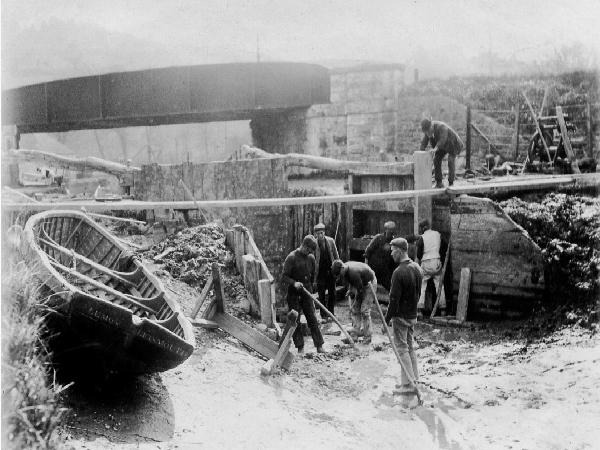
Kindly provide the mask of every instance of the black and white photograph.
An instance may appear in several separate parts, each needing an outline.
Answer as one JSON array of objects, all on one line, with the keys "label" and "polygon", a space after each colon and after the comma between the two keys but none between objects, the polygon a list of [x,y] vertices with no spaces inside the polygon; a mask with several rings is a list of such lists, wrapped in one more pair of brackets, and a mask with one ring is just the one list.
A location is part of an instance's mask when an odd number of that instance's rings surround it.
[{"label": "black and white photograph", "polygon": [[578,450],[600,448],[600,9],[598,1],[524,0],[170,0],[0,0],[1,165],[0,182],[1,447],[8,450],[335,449],[481,450]]}]

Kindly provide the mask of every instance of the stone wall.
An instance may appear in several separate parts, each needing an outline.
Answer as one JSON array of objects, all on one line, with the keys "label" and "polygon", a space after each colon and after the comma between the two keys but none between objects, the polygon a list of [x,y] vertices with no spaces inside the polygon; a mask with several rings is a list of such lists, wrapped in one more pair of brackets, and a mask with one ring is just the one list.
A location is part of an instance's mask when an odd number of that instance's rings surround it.
[{"label": "stone wall", "polygon": [[388,65],[381,67],[362,67],[335,70],[331,71],[331,104],[315,105],[308,109],[306,116],[306,136],[305,153],[340,159],[375,161],[383,159],[392,160],[397,146],[396,131],[397,93],[403,89],[403,68],[399,65]]},{"label": "stone wall", "polygon": [[135,174],[132,192],[136,200],[153,201],[168,201],[191,200],[178,180],[182,180],[192,193],[196,200],[213,200],[232,199],[282,197],[288,195],[287,180],[284,162],[279,159],[269,159],[257,160],[242,160],[227,162],[197,163],[189,163],[169,165],[150,164],[142,166],[141,172]]}]

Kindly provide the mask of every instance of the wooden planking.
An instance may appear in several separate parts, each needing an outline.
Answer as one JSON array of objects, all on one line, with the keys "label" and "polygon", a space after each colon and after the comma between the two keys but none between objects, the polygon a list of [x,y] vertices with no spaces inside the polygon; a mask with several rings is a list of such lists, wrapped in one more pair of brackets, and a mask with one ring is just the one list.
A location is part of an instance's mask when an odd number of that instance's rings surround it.
[{"label": "wooden planking", "polygon": [[[216,313],[211,319],[218,324],[220,328],[233,336],[249,347],[256,351],[268,359],[274,359],[278,350],[278,344],[243,322],[227,313]],[[288,351],[281,364],[282,368],[289,369],[293,360],[293,355]]]},{"label": "wooden planking", "polygon": [[258,291],[258,285],[260,269],[260,263],[251,255],[246,254],[242,256],[243,272],[242,271],[243,277],[244,285],[248,294],[248,299],[251,305],[251,312],[258,313],[260,312],[260,303]]},{"label": "wooden planking", "polygon": [[[502,274],[507,277],[507,282],[513,283],[525,280],[528,277],[539,275],[541,280],[543,277],[543,260],[534,254],[524,255],[522,259],[520,255],[502,254],[497,254],[486,252],[466,252],[461,249],[457,249],[453,244],[453,253],[452,257],[453,265],[461,264],[455,269],[457,272],[459,267],[471,267],[472,272],[478,272]],[[513,273],[518,274],[522,274],[523,278],[519,277],[515,278],[510,277]],[[534,273],[535,270],[542,271],[538,274]],[[455,279],[459,279],[459,274],[457,273]]]},{"label": "wooden planking", "polygon": [[523,231],[523,229],[506,216],[494,213],[482,213],[476,214],[468,213],[452,214],[452,227],[458,231],[463,231],[467,232],[476,231],[494,232],[505,231]]},{"label": "wooden planking", "polygon": [[453,245],[465,251],[472,252],[511,254],[522,255],[530,251],[539,251],[539,248],[523,230],[494,230],[489,231],[477,230],[465,230],[461,229],[455,231],[452,235],[452,241]]},{"label": "wooden planking", "polygon": [[491,298],[497,301],[500,309],[514,307],[514,300],[519,298],[520,307],[530,306],[533,299],[541,298],[545,287],[543,258],[540,249],[518,225],[497,205],[488,199],[464,197],[451,204],[451,222],[452,234],[454,291],[460,291],[459,279],[464,275],[460,273],[460,268],[470,268],[471,275],[470,286],[470,302],[476,304],[482,299]]},{"label": "wooden planking", "polygon": [[463,267],[461,270],[459,291],[458,296],[456,315],[456,319],[461,322],[465,321],[467,316],[469,296],[470,295],[471,275],[471,270],[467,267]]}]

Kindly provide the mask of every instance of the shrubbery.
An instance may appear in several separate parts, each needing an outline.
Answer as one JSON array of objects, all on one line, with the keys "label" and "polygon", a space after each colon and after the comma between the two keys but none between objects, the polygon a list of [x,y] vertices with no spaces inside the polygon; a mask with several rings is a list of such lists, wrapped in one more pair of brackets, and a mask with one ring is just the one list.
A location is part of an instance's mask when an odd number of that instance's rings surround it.
[{"label": "shrubbery", "polygon": [[542,249],[547,267],[547,283],[553,298],[559,303],[584,304],[596,299],[600,293],[600,199],[553,193],[542,198],[540,202],[526,202],[515,197],[500,204],[510,217],[527,231],[533,239]]},{"label": "shrubbery", "polygon": [[2,330],[3,341],[2,345],[3,365],[2,383],[3,435],[3,448],[30,449],[59,448],[63,440],[56,432],[64,417],[66,410],[60,405],[59,398],[64,388],[56,383],[50,365],[48,352],[42,340],[44,309],[39,286],[28,266],[23,261],[3,267],[2,282],[3,291]]}]

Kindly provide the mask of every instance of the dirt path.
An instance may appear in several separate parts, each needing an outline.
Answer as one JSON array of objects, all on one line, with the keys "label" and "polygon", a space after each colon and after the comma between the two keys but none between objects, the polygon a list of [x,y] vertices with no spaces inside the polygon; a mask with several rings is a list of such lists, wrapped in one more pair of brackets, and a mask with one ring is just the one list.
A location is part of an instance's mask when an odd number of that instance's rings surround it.
[{"label": "dirt path", "polygon": [[[581,328],[565,329],[533,343],[518,337],[518,331],[502,329],[464,330],[437,328],[424,324],[418,326],[418,356],[424,382],[448,392],[453,392],[464,401],[423,386],[424,405],[410,410],[404,397],[391,395],[399,376],[399,367],[380,329],[380,321],[375,321],[376,334],[371,345],[359,345],[356,352],[342,345],[338,336],[326,335],[326,344],[332,352],[327,356],[316,355],[309,340],[306,357],[296,360],[290,371],[266,378],[259,375],[264,360],[222,331],[197,330],[198,349],[185,364],[166,373],[117,382],[101,390],[74,390],[68,400],[74,412],[65,430],[73,447],[94,449],[165,448],[352,448],[469,449],[492,448],[534,449],[593,448],[600,440],[600,394],[597,388],[600,359],[600,341]],[[182,306],[189,311],[197,291],[182,283],[168,279],[167,284],[182,294]],[[343,322],[348,322],[347,306],[340,304],[336,312]]]}]

